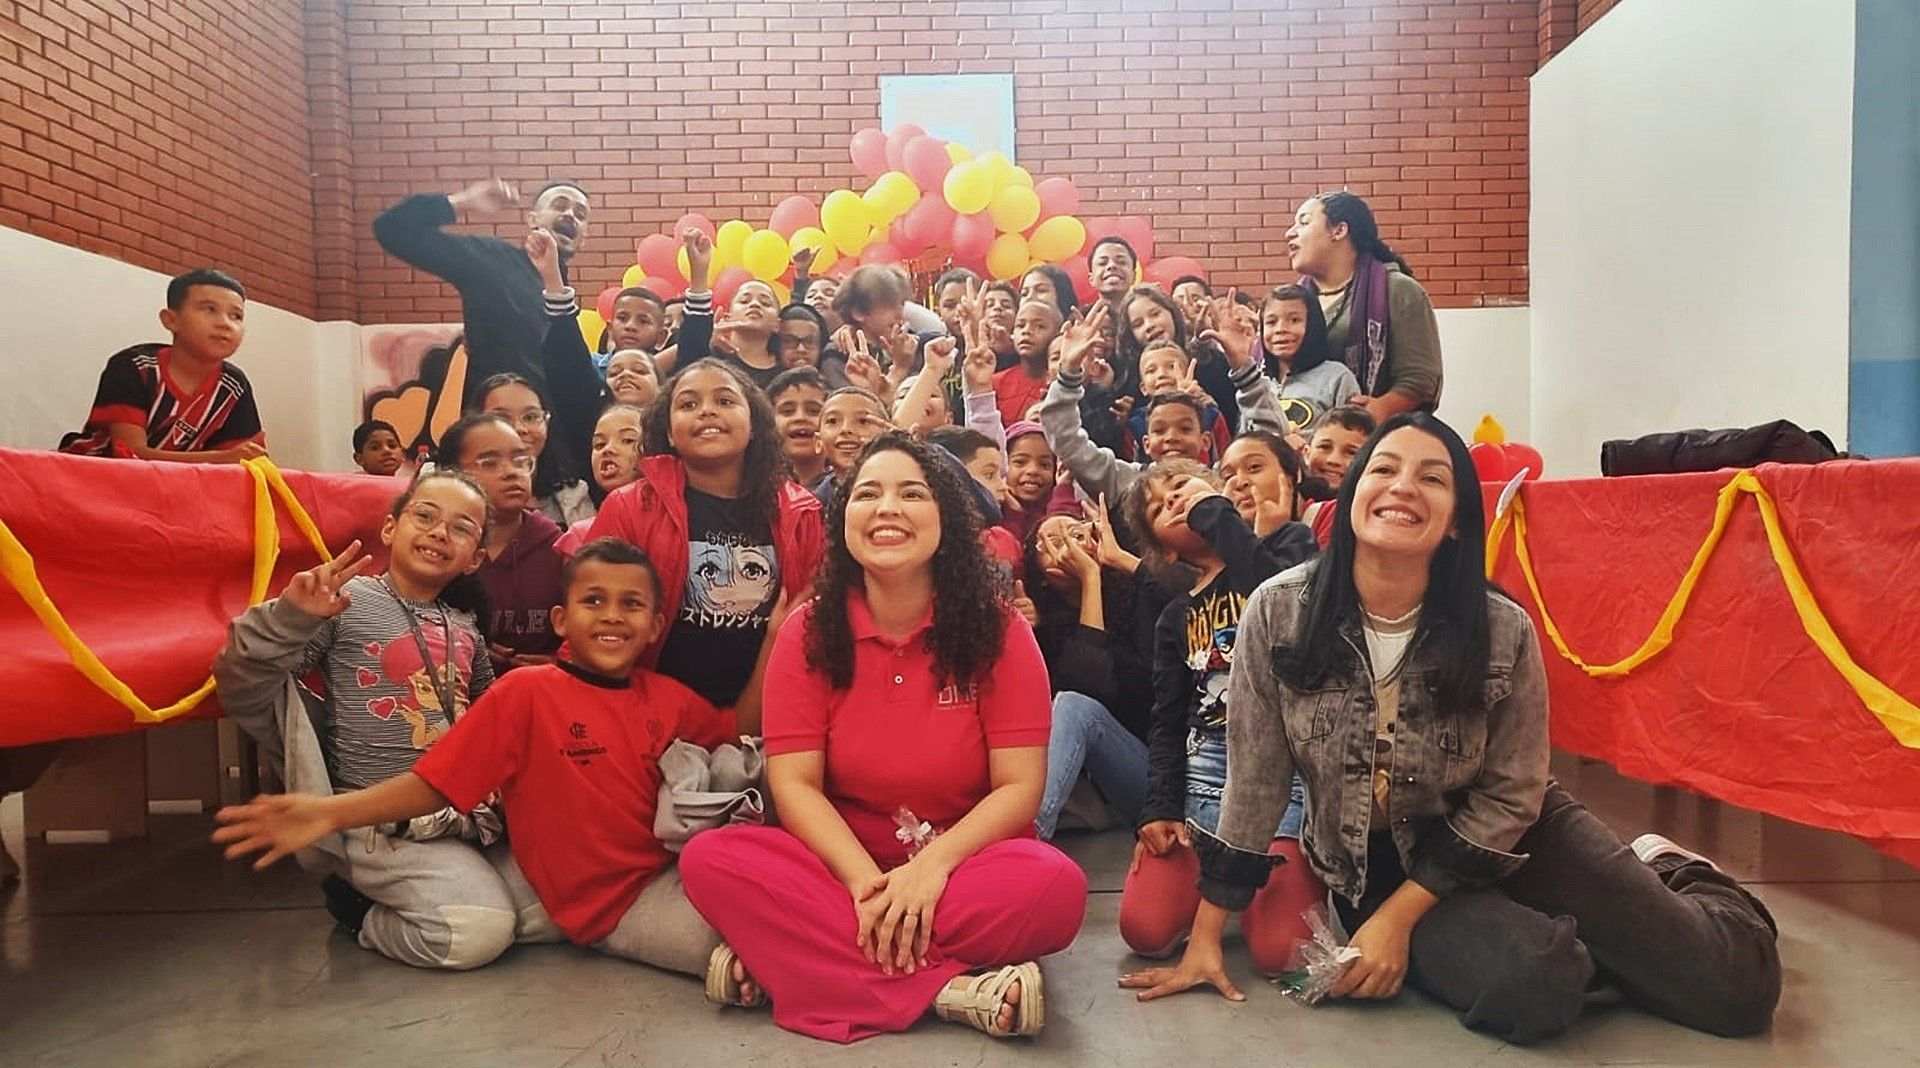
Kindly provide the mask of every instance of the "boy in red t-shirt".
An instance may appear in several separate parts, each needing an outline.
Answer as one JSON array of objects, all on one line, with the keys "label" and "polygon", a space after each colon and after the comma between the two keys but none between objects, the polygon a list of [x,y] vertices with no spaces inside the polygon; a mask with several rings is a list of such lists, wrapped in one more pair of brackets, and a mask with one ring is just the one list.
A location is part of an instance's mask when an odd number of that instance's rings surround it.
[{"label": "boy in red t-shirt", "polygon": [[249,380],[229,362],[245,337],[245,290],[239,281],[224,272],[202,267],[171,279],[160,321],[173,338],[169,345],[150,343],[130,347],[110,357],[101,375],[84,430],[64,436],[59,450],[77,454],[202,463],[236,462],[266,455],[266,443]]},{"label": "boy in red t-shirt", "polygon": [[680,683],[634,665],[664,625],[657,574],[644,553],[627,543],[606,537],[582,547],[566,565],[564,604],[553,608],[553,629],[567,642],[569,658],[503,675],[408,772],[365,789],[328,796],[271,795],[221,810],[214,841],[228,844],[228,858],[264,850],[258,869],[342,829],[393,823],[453,806],[464,813],[496,791],[511,814],[513,858],[555,925],[575,944],[676,971],[704,975],[719,938],[687,902],[670,852],[654,833],[662,754],[676,738],[709,748],[759,730],[759,682],[764,668],[757,669],[736,710],[720,711]]}]

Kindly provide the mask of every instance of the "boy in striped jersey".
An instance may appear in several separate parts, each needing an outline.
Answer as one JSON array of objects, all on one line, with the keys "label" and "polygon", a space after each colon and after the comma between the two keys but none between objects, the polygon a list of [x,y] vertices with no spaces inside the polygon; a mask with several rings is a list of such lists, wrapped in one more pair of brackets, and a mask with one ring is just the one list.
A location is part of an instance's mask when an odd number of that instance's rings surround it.
[{"label": "boy in striped jersey", "polygon": [[63,437],[61,451],[87,455],[132,457],[183,462],[234,462],[266,455],[266,443],[250,383],[242,371],[228,362],[245,336],[245,292],[240,282],[224,272],[202,267],[171,279],[160,321],[172,336],[171,344],[146,343],[128,348],[108,358],[84,430]]}]

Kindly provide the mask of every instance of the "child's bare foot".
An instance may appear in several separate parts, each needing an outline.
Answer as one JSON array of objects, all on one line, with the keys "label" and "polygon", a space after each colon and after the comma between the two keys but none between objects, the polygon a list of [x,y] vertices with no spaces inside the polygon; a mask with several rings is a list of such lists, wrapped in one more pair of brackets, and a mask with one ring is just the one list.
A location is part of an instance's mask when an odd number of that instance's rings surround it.
[{"label": "child's bare foot", "polygon": [[705,980],[705,993],[707,1000],[716,1004],[735,1007],[753,1008],[765,1003],[765,994],[752,979],[745,968],[744,964],[729,946],[723,943],[715,948],[709,959]]},{"label": "child's bare foot", "polygon": [[[1016,979],[1006,989],[1002,996],[1002,1001],[994,1020],[993,1033],[1006,1034],[1012,1030],[1017,1009],[1021,995],[1021,983]],[[957,977],[948,984],[947,990],[956,994],[964,996],[969,992],[972,977],[962,976]]]},{"label": "child's bare foot", "polygon": [[731,975],[739,990],[739,1003],[743,1005],[758,1005],[762,998],[761,991],[746,970],[743,962],[736,957],[732,964]]}]

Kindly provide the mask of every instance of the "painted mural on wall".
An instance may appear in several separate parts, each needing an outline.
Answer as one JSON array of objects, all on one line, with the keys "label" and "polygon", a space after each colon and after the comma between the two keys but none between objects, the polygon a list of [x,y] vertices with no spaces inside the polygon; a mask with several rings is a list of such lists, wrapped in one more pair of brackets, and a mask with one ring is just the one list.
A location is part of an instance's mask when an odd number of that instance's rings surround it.
[{"label": "painted mural on wall", "polygon": [[359,419],[381,419],[393,425],[409,455],[416,458],[435,443],[442,432],[459,418],[467,371],[467,351],[459,324],[370,326],[361,329],[355,382],[359,403]]}]

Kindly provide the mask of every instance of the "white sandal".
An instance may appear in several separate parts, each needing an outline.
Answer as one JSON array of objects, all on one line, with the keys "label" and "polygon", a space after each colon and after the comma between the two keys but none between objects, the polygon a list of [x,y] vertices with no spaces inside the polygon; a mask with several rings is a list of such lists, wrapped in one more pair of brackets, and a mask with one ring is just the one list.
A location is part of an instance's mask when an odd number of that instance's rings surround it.
[{"label": "white sandal", "polygon": [[[1042,992],[1042,975],[1038,963],[1028,962],[969,977],[964,987],[957,989],[950,985],[943,987],[933,1006],[936,1015],[943,1020],[965,1024],[993,1037],[1000,1038],[1037,1035],[1044,1025],[1044,1000]],[[1021,985],[1020,1000],[1013,1005],[1012,1029],[1001,1031],[998,1020],[1002,1009],[1008,1007],[1005,996],[1008,989],[1015,981]]]},{"label": "white sandal", "polygon": [[746,1008],[757,1008],[765,1004],[767,999],[764,988],[757,988],[754,996],[750,1001],[742,996],[743,982],[733,977],[733,966],[739,959],[730,946],[722,942],[711,954],[705,977],[705,997],[710,1002],[724,1006]]}]

